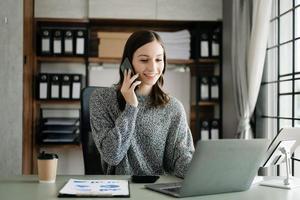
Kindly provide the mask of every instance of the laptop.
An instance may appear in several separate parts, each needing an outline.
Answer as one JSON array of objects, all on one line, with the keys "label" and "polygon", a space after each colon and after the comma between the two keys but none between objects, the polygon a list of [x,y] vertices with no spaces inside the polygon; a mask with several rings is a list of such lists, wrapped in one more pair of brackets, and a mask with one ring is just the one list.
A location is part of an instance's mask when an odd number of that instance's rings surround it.
[{"label": "laptop", "polygon": [[216,140],[198,141],[192,160],[184,179],[182,182],[174,183],[169,183],[151,184],[145,185],[146,188],[152,190],[177,197],[184,197],[232,192],[248,190],[261,165],[269,144],[269,140],[265,139],[242,140],[238,139],[223,139],[221,140]]}]

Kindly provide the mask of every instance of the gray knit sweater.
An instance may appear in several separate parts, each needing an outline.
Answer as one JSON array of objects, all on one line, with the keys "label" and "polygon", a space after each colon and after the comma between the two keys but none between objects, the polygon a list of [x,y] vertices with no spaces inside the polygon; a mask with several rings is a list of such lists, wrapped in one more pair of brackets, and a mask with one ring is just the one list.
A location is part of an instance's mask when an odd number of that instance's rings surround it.
[{"label": "gray knit sweater", "polygon": [[192,157],[194,150],[193,142],[190,130],[188,126],[184,109],[181,103],[173,97],[170,97],[170,102],[164,107],[155,108],[150,105],[150,96],[137,96],[139,103],[137,108],[127,104],[124,111],[120,111],[117,100],[117,93],[115,87],[110,88],[100,88],[95,90],[90,99],[90,105],[91,127],[94,140],[97,147],[101,155],[102,167],[106,174],[144,175],[162,175],[167,173],[176,175],[183,178]]}]

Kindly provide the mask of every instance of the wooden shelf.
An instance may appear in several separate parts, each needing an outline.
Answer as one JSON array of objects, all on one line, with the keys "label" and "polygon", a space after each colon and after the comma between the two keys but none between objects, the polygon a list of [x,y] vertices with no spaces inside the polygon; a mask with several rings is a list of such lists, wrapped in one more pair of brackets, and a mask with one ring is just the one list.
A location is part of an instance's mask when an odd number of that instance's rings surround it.
[{"label": "wooden shelf", "polygon": [[83,57],[73,57],[69,56],[71,57],[63,56],[38,56],[37,59],[37,61],[44,62],[68,62],[73,63],[71,62],[78,63],[85,63],[85,58]]},{"label": "wooden shelf", "polygon": [[70,100],[72,99],[68,100],[61,100],[57,99],[59,100],[37,100],[37,103],[42,104],[79,104],[80,102],[80,100]]},{"label": "wooden shelf", "polygon": [[69,149],[76,148],[80,148],[83,146],[79,143],[68,143],[70,144],[64,143],[60,144],[56,143],[54,144],[39,144],[39,147],[42,148],[46,148],[61,149]]},{"label": "wooden shelf", "polygon": [[71,18],[73,19],[69,18],[35,18],[33,19],[37,22],[48,22],[61,23],[65,24],[66,23],[89,23],[89,19],[79,19]]},{"label": "wooden shelf", "polygon": [[215,101],[201,101],[197,104],[200,106],[214,106],[219,105],[219,102]]},{"label": "wooden shelf", "polygon": [[[37,59],[38,61],[47,62],[77,62],[85,63],[85,59],[84,57],[62,56],[38,56]],[[194,61],[196,60],[190,59],[169,59],[167,60],[168,64],[187,65],[193,65],[204,64],[202,65],[210,64],[214,64],[218,63],[218,60],[212,59],[201,59]],[[108,58],[110,57],[105,58],[93,57],[89,57],[88,60],[91,63],[120,63],[121,59],[122,58]]]},{"label": "wooden shelf", "polygon": [[182,59],[169,59],[167,60],[168,64],[172,64],[185,65],[189,65],[194,63],[194,60],[190,59],[186,60]]},{"label": "wooden shelf", "polygon": [[88,61],[91,63],[110,63],[117,64],[121,62],[121,58],[105,58],[93,57],[89,57]]},{"label": "wooden shelf", "polygon": [[203,64],[216,64],[220,62],[218,58],[202,58],[195,60],[194,64],[195,63],[198,64],[196,63]]},{"label": "wooden shelf", "polygon": [[[117,64],[121,62],[121,58],[105,58],[93,57],[89,57],[89,59],[88,59],[90,63],[115,63]],[[194,60],[190,59],[187,60],[183,59],[169,59],[167,60],[168,64],[187,65],[189,65],[195,63]]]}]

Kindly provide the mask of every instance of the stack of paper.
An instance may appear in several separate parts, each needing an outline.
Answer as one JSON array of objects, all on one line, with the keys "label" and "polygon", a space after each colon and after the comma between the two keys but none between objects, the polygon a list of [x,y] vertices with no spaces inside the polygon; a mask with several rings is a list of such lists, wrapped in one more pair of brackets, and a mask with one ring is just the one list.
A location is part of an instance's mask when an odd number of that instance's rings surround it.
[{"label": "stack of paper", "polygon": [[160,36],[164,43],[166,50],[167,58],[170,59],[189,59],[190,57],[190,48],[191,36],[189,31],[185,29],[185,30],[178,31],[174,32],[157,32]]},{"label": "stack of paper", "polygon": [[46,143],[77,143],[79,140],[79,118],[56,117],[55,117],[46,117],[48,118],[43,118],[41,123],[40,138],[41,142]]}]

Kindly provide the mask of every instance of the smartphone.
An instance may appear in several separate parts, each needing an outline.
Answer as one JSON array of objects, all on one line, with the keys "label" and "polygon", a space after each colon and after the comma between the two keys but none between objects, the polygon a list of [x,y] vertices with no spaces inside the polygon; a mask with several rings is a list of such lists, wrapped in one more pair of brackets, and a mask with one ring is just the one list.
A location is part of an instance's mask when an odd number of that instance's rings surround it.
[{"label": "smartphone", "polygon": [[142,176],[136,175],[132,175],[131,177],[131,181],[135,183],[153,183],[160,178],[158,177],[160,176],[154,176],[156,175],[151,176],[143,175]]},{"label": "smartphone", "polygon": [[122,64],[121,63],[121,67],[120,67],[123,74],[124,74],[125,70],[128,69],[126,70],[130,69],[132,73],[132,75],[134,71],[132,66],[128,58],[126,57]]}]

